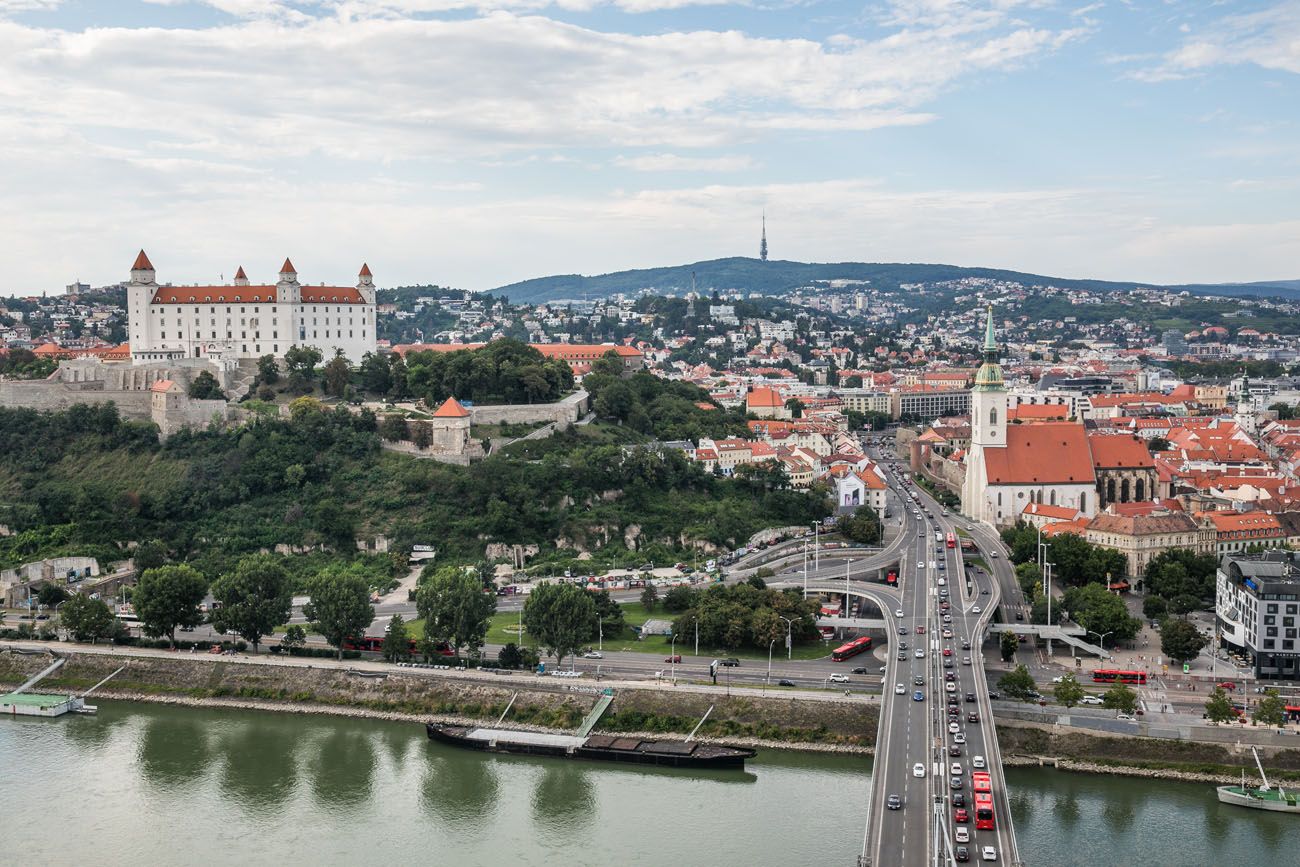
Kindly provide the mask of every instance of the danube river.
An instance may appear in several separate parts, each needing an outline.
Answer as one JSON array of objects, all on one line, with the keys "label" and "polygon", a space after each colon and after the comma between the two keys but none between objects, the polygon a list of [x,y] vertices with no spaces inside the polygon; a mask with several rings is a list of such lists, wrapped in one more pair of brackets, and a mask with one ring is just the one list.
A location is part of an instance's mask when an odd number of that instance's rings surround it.
[{"label": "danube river", "polygon": [[[431,744],[418,725],[335,718],[102,702],[98,717],[0,720],[0,825],[7,850],[25,864],[312,864],[581,865],[853,865],[859,850],[871,767],[863,758],[764,751],[745,773],[642,770],[557,760],[488,756]],[[1220,806],[1210,787],[1013,769],[1008,776],[1023,857],[1030,866],[1061,865],[1295,864],[1297,823],[1290,817]]]}]

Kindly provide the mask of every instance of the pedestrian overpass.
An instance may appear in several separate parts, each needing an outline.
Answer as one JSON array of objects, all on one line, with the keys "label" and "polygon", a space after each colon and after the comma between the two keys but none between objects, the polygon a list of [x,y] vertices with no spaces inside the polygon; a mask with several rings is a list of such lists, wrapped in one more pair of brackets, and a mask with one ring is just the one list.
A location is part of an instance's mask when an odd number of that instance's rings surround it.
[{"label": "pedestrian overpass", "polygon": [[1069,645],[1073,656],[1076,649],[1103,659],[1109,659],[1113,656],[1101,647],[1087,641],[1082,637],[1087,635],[1086,630],[1079,626],[1041,625],[1017,622],[1013,623],[990,624],[989,629],[993,634],[1009,631],[1017,635],[1034,636],[1051,641],[1057,640]]}]

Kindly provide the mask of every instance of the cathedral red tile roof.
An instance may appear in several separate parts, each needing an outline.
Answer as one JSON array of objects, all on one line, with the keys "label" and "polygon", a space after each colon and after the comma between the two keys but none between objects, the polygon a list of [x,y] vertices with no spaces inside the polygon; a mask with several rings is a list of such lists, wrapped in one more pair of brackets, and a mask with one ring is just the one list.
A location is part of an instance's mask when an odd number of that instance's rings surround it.
[{"label": "cathedral red tile roof", "polygon": [[1154,461],[1147,447],[1145,440],[1135,435],[1127,434],[1092,434],[1087,437],[1092,456],[1093,465],[1098,469],[1154,469]]},{"label": "cathedral red tile roof", "polygon": [[988,485],[1094,484],[1095,480],[1086,433],[1083,425],[1072,423],[1045,423],[1029,425],[1007,425],[1007,446],[999,448],[985,448],[983,452]]}]

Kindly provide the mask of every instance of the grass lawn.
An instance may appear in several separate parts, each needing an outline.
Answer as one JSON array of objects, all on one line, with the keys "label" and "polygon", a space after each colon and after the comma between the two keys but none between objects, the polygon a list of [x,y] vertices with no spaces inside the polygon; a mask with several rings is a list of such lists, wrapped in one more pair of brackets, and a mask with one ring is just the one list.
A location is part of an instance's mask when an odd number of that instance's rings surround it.
[{"label": "grass lawn", "polygon": [[[674,620],[674,615],[659,609],[652,616],[639,602],[622,606],[627,627],[620,634],[612,635],[607,629],[603,641],[603,649],[613,651],[637,652],[668,657],[672,648],[670,637],[655,635],[638,641],[630,626],[641,626],[649,618]],[[491,644],[520,643],[518,634],[519,612],[501,612],[492,617],[486,640]],[[793,658],[803,660],[819,659],[828,656],[833,646],[819,641],[794,646]],[[753,649],[730,651],[700,645],[700,655],[766,660],[767,652]],[[682,655],[694,655],[694,636],[692,630],[678,637],[675,653]],[[773,650],[774,660],[784,654],[783,641],[779,641]],[[412,627],[416,622],[420,624],[419,636],[423,634],[421,621],[413,621],[407,624],[413,636],[418,637]]]}]

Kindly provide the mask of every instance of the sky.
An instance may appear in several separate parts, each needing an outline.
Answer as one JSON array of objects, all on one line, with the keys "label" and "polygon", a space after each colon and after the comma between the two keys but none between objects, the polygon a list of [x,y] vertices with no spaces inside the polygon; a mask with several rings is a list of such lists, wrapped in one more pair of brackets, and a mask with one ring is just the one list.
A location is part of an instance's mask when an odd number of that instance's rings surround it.
[{"label": "sky", "polygon": [[598,273],[757,253],[763,213],[773,260],[936,262],[1148,283],[1243,281],[1300,278],[1300,2],[1123,0],[69,0],[0,0],[0,295],[56,291],[76,279],[99,285],[125,280],[137,250],[146,248],[162,282],[227,282],[241,264],[253,280],[272,282],[283,258],[291,256],[304,283],[348,284],[366,261],[380,286],[428,283],[478,290],[547,274]]}]

